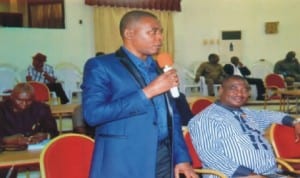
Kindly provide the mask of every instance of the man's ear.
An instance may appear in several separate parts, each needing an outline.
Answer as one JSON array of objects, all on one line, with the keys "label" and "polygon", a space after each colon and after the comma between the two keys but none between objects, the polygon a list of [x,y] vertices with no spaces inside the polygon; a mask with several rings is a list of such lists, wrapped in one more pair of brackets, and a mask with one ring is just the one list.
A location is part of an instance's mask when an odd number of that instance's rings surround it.
[{"label": "man's ear", "polygon": [[133,30],[129,29],[125,29],[124,33],[124,37],[127,39],[132,39],[133,35]]},{"label": "man's ear", "polygon": [[217,96],[221,96],[223,92],[223,89],[222,84],[219,88],[218,93],[219,95]]}]

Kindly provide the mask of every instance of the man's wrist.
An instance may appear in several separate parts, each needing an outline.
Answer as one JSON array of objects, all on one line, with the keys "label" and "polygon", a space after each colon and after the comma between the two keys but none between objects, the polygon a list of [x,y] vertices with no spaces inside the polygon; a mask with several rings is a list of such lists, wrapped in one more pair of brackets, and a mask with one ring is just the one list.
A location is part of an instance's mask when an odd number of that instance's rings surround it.
[{"label": "man's wrist", "polygon": [[293,127],[294,126],[299,123],[300,123],[300,118],[295,118],[297,119],[294,119],[292,123],[293,123]]}]

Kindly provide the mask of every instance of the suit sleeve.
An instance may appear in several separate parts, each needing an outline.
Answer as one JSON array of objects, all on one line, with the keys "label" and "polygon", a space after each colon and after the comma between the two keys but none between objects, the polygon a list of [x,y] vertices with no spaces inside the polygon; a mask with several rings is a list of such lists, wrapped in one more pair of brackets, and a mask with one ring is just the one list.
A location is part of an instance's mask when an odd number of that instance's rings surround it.
[{"label": "suit sleeve", "polygon": [[39,107],[39,112],[38,110],[40,117],[41,121],[41,128],[40,128],[42,132],[46,132],[50,134],[52,138],[58,135],[58,131],[56,121],[52,116],[52,114],[49,106],[43,103],[41,103]]},{"label": "suit sleeve", "polygon": [[230,64],[225,64],[223,68],[226,74],[231,75],[233,75],[234,71],[233,66]]},{"label": "suit sleeve", "polygon": [[244,66],[245,67],[241,67],[239,68],[241,73],[243,76],[247,76],[251,74],[250,70],[246,67]]},{"label": "suit sleeve", "polygon": [[174,164],[176,164],[186,162],[191,162],[187,147],[184,140],[183,135],[181,124],[181,117],[176,107],[173,107],[174,114],[173,117],[173,138],[174,136],[173,142],[174,140],[173,146],[175,158],[174,159]]},{"label": "suit sleeve", "polygon": [[[83,99],[82,103],[83,111],[84,118],[89,125],[95,126],[113,121],[122,119],[132,117],[143,114],[154,108],[151,101],[147,99],[142,90],[142,89],[137,87],[128,91],[127,88],[132,87],[128,82],[132,80],[123,73],[120,73],[120,68],[111,69],[103,63],[96,60],[99,59],[94,58],[86,63],[84,70],[83,83],[82,87],[83,91]],[[112,73],[112,71],[115,71],[119,69],[118,73]]]}]

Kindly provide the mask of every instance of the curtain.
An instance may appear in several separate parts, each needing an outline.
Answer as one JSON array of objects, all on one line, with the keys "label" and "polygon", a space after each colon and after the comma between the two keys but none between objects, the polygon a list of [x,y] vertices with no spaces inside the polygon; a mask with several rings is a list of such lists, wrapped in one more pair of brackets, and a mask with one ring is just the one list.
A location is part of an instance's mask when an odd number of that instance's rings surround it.
[{"label": "curtain", "polygon": [[64,28],[64,22],[63,5],[60,3],[51,3],[49,4],[39,4],[29,5],[30,23],[30,27],[34,27],[51,28]]},{"label": "curtain", "polygon": [[113,7],[118,7],[133,8],[152,9],[156,10],[175,11],[181,11],[181,7],[180,4],[181,0],[85,0],[85,4],[90,5],[106,6]]},{"label": "curtain", "polygon": [[[95,33],[95,47],[96,51],[101,51],[107,53],[113,52],[117,49],[122,45],[122,41],[119,30],[119,23],[122,16],[127,12],[134,9],[128,8],[124,8],[102,7],[95,7],[94,17]],[[163,46],[161,49],[161,51],[170,53],[173,57],[174,51],[174,43],[173,20],[173,16],[172,12],[168,11],[160,11],[146,10],[156,15],[160,21],[162,25],[163,29],[163,34],[164,38],[163,42]]]}]

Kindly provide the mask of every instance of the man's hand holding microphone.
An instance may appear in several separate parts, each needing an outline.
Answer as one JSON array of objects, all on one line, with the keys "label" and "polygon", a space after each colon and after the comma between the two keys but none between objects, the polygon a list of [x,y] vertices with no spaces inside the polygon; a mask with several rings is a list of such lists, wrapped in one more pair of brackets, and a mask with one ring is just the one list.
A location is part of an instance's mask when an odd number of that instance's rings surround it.
[{"label": "man's hand holding microphone", "polygon": [[172,67],[173,63],[173,61],[170,55],[166,53],[160,53],[157,57],[157,59],[159,66],[163,69],[164,73],[159,76],[143,89],[144,92],[147,97],[147,98],[151,98],[157,95],[161,94],[170,90],[171,94],[174,98],[179,97],[179,92],[178,87],[179,83],[179,79],[175,69]]}]

